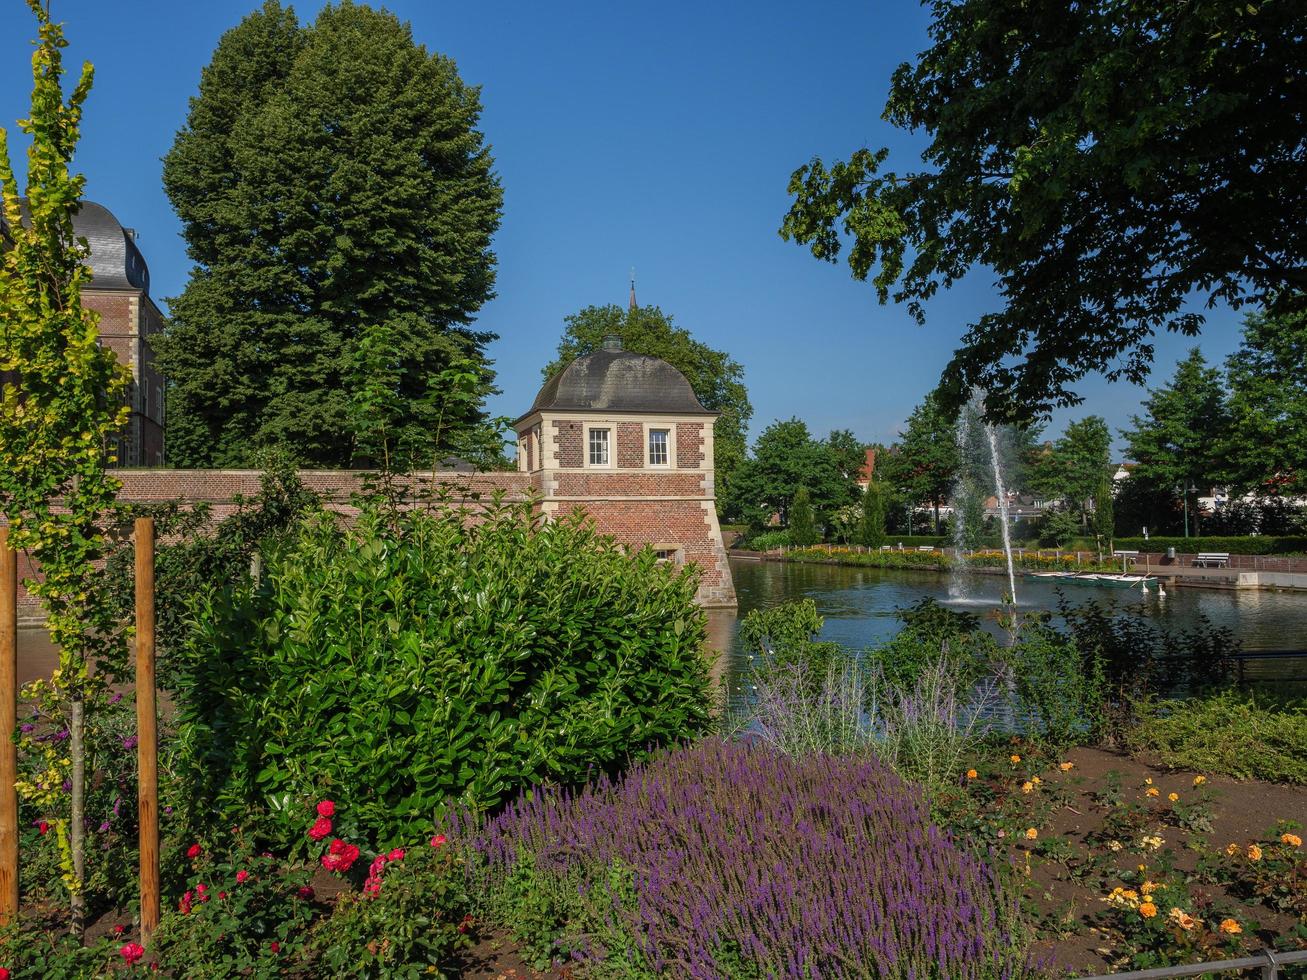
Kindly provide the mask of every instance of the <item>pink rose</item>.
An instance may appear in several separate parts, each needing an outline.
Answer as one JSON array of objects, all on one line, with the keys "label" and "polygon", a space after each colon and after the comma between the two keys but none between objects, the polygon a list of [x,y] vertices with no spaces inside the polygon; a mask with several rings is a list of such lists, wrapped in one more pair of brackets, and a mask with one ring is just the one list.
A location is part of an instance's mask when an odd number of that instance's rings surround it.
[{"label": "pink rose", "polygon": [[119,951],[121,957],[129,964],[134,964],[142,958],[145,952],[142,946],[134,942],[129,942],[121,947]]},{"label": "pink rose", "polygon": [[445,834],[437,834],[430,839],[430,847],[437,848],[443,846],[447,841]]},{"label": "pink rose", "polygon": [[405,853],[402,848],[395,848],[387,855],[387,860],[392,861],[398,861],[404,859]]},{"label": "pink rose", "polygon": [[317,804],[316,811],[320,817],[330,817],[334,815],[335,811],[335,806],[334,802],[328,799],[322,801]]},{"label": "pink rose", "polygon": [[235,879],[238,884],[243,883],[250,878],[250,873],[246,870],[241,870],[236,873]]}]

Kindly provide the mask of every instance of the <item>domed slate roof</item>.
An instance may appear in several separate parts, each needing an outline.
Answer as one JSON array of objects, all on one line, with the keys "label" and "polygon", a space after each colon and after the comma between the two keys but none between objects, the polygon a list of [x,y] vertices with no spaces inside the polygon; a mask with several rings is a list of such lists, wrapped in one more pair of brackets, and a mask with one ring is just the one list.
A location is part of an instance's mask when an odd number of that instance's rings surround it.
[{"label": "domed slate roof", "polygon": [[658,358],[622,350],[617,340],[609,338],[601,349],[577,358],[549,379],[540,390],[531,408],[522,418],[539,411],[570,410],[626,412],[689,415],[716,415],[701,404],[683,374],[667,362]]},{"label": "domed slate roof", "polygon": [[[138,289],[149,294],[149,275],[148,268],[131,232],[124,228],[107,208],[94,202],[83,201],[80,209],[74,217],[74,233],[87,240],[91,250],[87,263],[92,272],[92,281],[89,288],[113,290],[126,289]],[[25,198],[20,204],[25,222],[28,217]]]}]

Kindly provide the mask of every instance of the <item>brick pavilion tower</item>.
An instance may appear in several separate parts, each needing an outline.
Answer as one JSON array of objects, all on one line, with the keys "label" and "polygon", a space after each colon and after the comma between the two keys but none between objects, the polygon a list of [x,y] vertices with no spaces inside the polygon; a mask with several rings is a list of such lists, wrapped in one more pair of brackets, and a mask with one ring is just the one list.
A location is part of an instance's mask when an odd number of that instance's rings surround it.
[{"label": "brick pavilion tower", "polygon": [[622,350],[618,339],[608,338],[601,349],[575,359],[544,384],[529,411],[516,421],[518,470],[530,475],[546,516],[583,508],[598,530],[634,547],[649,545],[667,561],[696,564],[702,573],[697,600],[706,607],[735,606],[736,598],[716,512],[713,453],[713,424],[717,415],[702,406],[682,373],[661,359]]}]

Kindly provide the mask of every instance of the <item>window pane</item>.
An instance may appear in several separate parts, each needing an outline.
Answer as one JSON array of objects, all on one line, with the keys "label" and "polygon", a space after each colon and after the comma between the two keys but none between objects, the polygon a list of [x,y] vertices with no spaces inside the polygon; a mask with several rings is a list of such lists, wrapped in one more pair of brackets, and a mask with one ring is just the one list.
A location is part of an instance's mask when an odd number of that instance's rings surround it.
[{"label": "window pane", "polygon": [[589,457],[590,465],[599,466],[605,466],[609,464],[609,429],[591,429],[589,433]]},{"label": "window pane", "polygon": [[669,462],[668,447],[668,430],[649,430],[649,463],[654,466],[665,465]]}]

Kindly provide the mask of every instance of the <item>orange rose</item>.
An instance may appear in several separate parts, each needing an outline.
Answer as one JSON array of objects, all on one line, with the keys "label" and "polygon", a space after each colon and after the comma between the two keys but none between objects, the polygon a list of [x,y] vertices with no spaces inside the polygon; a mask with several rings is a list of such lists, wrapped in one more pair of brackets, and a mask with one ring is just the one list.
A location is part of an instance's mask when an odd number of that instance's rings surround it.
[{"label": "orange rose", "polygon": [[1139,907],[1139,912],[1142,917],[1147,918],[1151,918],[1156,916],[1158,911],[1156,905],[1150,901],[1144,901]]},{"label": "orange rose", "polygon": [[1281,842],[1291,846],[1297,848],[1302,846],[1302,838],[1297,835],[1290,833],[1285,833],[1280,837]]},{"label": "orange rose", "polygon": [[1223,933],[1230,935],[1240,934],[1243,930],[1237,921],[1231,918],[1225,918],[1219,925],[1219,930]]}]

